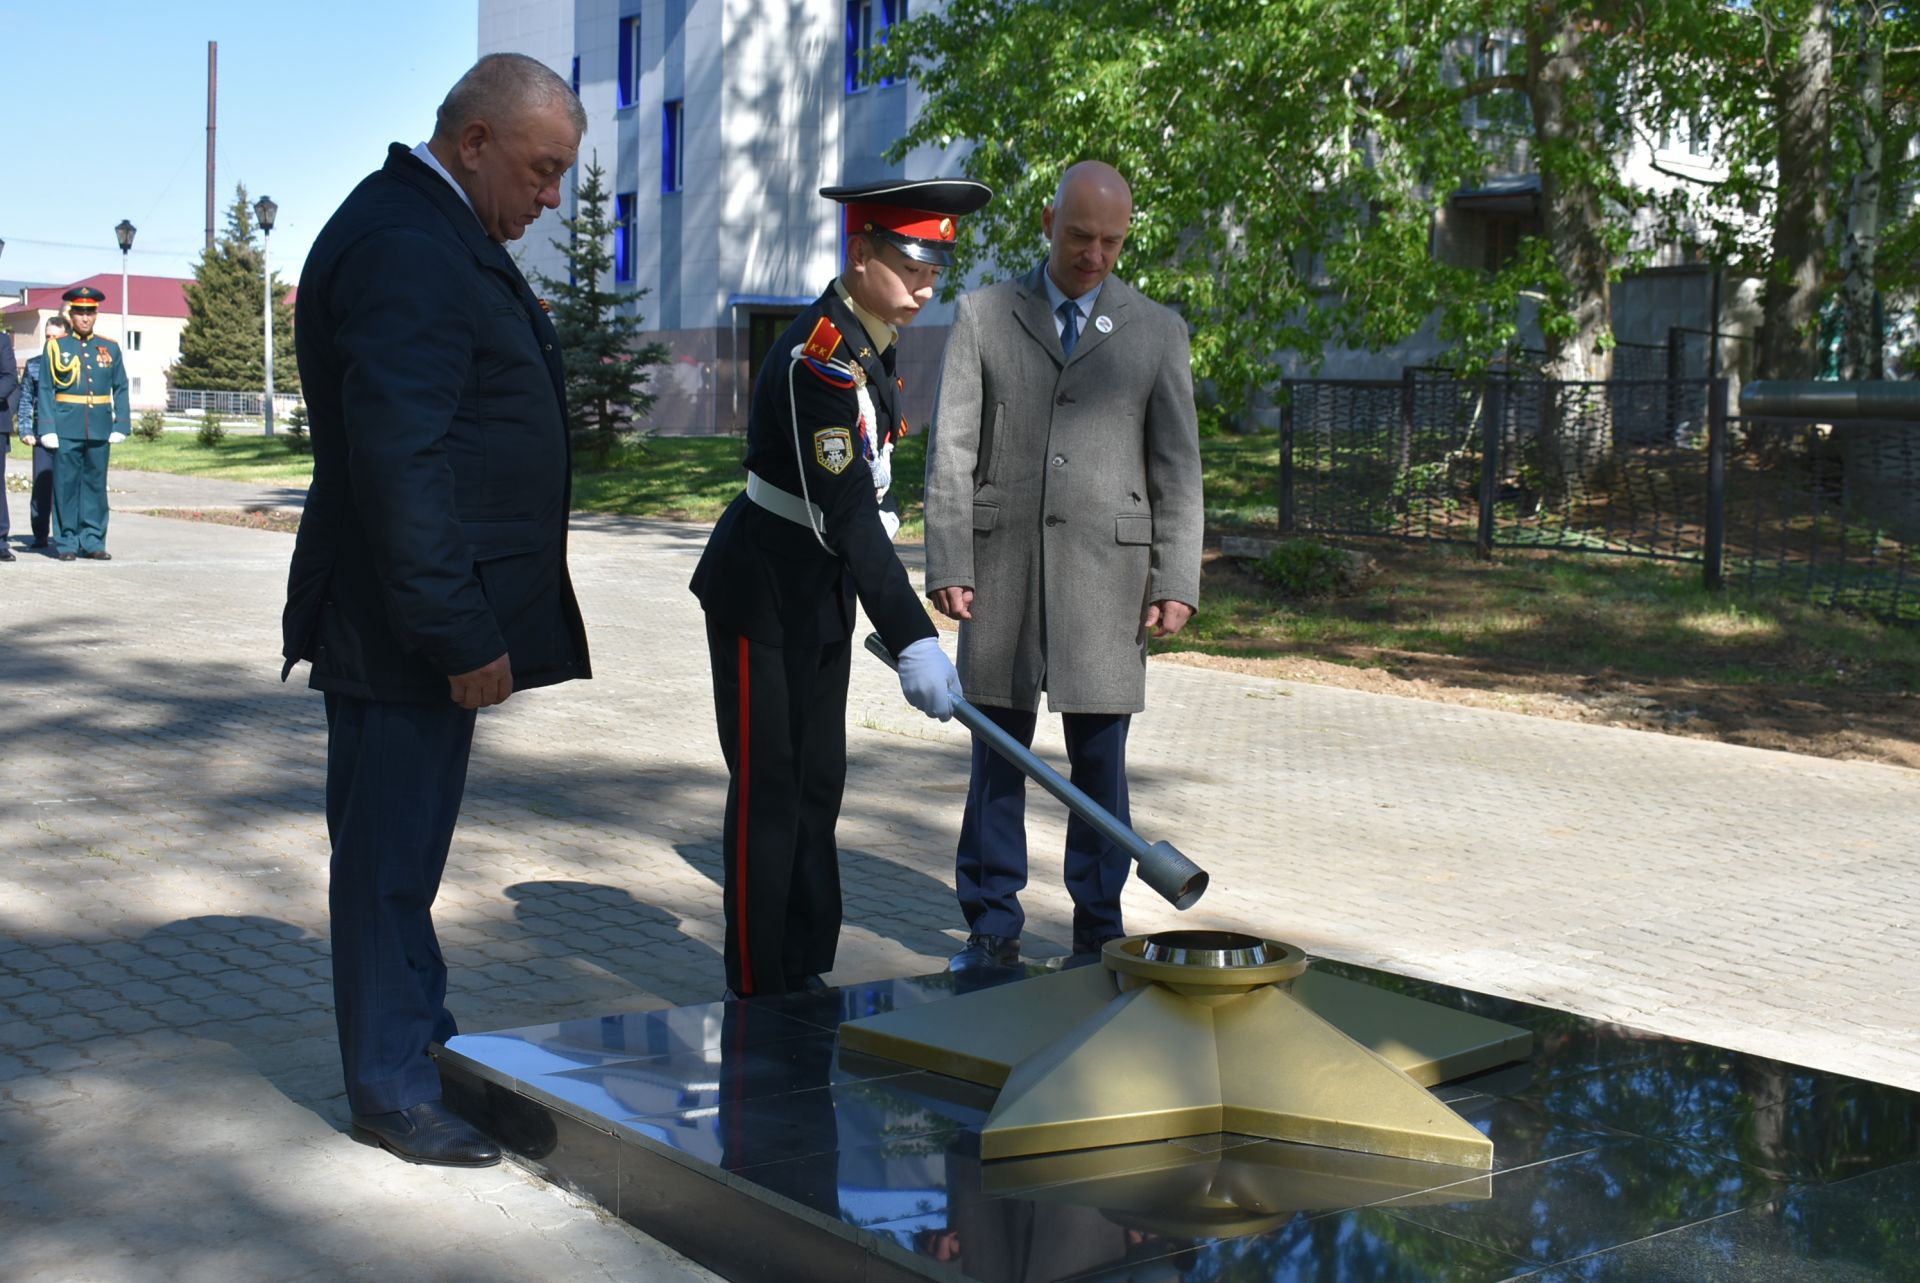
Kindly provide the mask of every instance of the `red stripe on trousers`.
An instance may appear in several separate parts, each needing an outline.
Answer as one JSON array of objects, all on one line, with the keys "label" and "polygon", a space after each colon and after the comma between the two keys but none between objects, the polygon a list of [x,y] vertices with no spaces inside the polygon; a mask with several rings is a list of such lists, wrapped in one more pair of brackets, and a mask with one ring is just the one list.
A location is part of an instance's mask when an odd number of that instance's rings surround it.
[{"label": "red stripe on trousers", "polygon": [[748,877],[747,872],[750,769],[750,711],[751,707],[749,641],[742,635],[738,640],[738,733],[737,756],[738,797],[736,811],[736,934],[743,994],[752,994],[755,988],[751,966],[748,927]]}]

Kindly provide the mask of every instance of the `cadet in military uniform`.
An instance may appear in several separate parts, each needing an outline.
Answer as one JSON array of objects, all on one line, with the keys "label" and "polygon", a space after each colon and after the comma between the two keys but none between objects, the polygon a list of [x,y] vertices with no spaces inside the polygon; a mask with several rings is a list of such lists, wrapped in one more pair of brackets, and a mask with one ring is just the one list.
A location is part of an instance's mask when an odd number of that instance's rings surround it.
[{"label": "cadet in military uniform", "polygon": [[730,777],[724,825],[725,970],[731,996],[757,997],[822,988],[821,973],[832,969],[842,913],[834,832],[846,777],[845,720],[855,596],[897,661],[902,691],[917,709],[945,721],[959,680],[890,543],[899,521],[890,492],[891,445],[906,431],[896,370],[896,335],[930,299],[940,271],[951,263],[956,218],[982,208],[992,193],[974,181],[937,179],[826,188],[820,194],[845,205],[846,257],[843,274],[781,335],[755,383],[747,430],[747,487],[717,522],[691,584],[706,613],[717,721]]},{"label": "cadet in military uniform", "polygon": [[59,560],[111,560],[105,546],[108,517],[106,478],[111,445],[124,441],[130,420],[128,381],[119,344],[93,333],[103,293],[91,287],[76,287],[63,294],[74,329],[69,337],[48,337],[39,382],[35,427],[40,444],[54,451],[54,550]]}]

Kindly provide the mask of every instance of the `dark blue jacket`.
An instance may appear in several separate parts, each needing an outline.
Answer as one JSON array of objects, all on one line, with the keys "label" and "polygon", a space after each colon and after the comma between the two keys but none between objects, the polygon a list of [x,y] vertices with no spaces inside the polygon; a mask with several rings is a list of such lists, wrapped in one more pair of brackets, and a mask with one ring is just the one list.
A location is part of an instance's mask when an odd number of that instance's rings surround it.
[{"label": "dark blue jacket", "polygon": [[565,563],[571,464],[561,359],[554,329],[504,248],[489,239],[454,187],[395,143],[383,168],[360,183],[322,230],[305,262],[296,303],[296,346],[316,465],[292,559],[283,625],[284,676],[299,659],[310,660],[313,688],[381,700],[445,700],[449,678],[510,654],[516,690],[589,676],[586,639]]},{"label": "dark blue jacket", "polygon": [[22,391],[17,363],[10,336],[0,334],[0,453],[10,453],[10,440],[12,433],[15,408],[21,397]]}]

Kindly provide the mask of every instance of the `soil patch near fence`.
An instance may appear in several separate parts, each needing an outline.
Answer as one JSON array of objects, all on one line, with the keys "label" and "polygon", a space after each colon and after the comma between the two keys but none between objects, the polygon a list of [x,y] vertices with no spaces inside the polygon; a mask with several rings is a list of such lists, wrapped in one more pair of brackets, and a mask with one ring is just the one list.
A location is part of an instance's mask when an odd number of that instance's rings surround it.
[{"label": "soil patch near fence", "polygon": [[297,531],[301,515],[299,509],[259,507],[246,508],[210,508],[200,509],[162,508],[137,510],[143,515],[290,533]]},{"label": "soil patch near fence", "polygon": [[1544,553],[1506,553],[1483,563],[1463,549],[1379,541],[1341,542],[1362,568],[1350,592],[1320,600],[1295,600],[1253,571],[1249,562],[1209,547],[1203,568],[1202,614],[1178,648],[1154,644],[1166,662],[1792,752],[1920,768],[1920,631],[1787,601],[1709,594],[1698,583],[1698,568],[1629,559]]}]

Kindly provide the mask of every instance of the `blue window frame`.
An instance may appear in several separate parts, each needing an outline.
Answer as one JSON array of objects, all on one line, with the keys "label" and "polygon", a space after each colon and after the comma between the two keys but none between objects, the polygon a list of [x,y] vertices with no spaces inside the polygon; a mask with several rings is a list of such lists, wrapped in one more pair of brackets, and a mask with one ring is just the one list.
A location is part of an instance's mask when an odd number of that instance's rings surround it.
[{"label": "blue window frame", "polygon": [[[865,78],[872,52],[885,43],[889,29],[907,20],[908,0],[846,0],[846,56],[845,89],[848,94],[861,92],[870,87]],[[883,88],[895,83],[890,77],[879,82]]]},{"label": "blue window frame", "polygon": [[662,175],[661,189],[663,193],[679,192],[684,187],[683,100],[670,100],[663,104]]},{"label": "blue window frame", "polygon": [[635,217],[637,205],[637,193],[618,193],[615,198],[614,277],[616,283],[633,283],[636,272],[636,240]]},{"label": "blue window frame", "polygon": [[637,15],[620,18],[619,25],[617,108],[632,108],[638,103],[640,82],[640,42],[641,18]]},{"label": "blue window frame", "polygon": [[574,55],[571,60],[570,87],[577,97],[580,88],[581,60],[578,55]]}]

